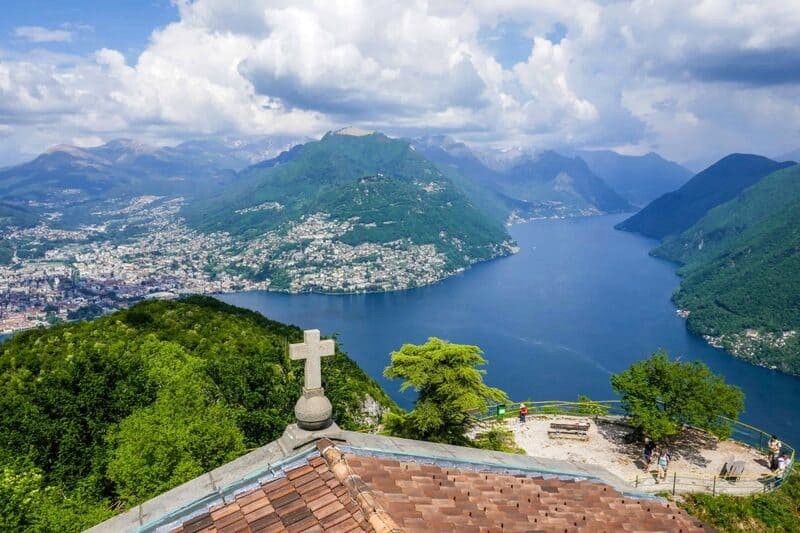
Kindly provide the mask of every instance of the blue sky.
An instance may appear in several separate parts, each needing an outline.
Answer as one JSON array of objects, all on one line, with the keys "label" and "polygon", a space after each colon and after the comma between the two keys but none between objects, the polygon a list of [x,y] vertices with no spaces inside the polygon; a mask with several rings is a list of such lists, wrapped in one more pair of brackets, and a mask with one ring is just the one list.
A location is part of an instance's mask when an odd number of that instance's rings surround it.
[{"label": "blue sky", "polygon": [[23,2],[8,0],[3,3],[3,16],[0,20],[0,31],[2,47],[9,50],[22,51],[30,49],[33,44],[30,40],[15,35],[15,29],[22,27],[36,27],[65,31],[70,34],[69,40],[50,42],[46,45],[48,49],[71,54],[86,54],[103,47],[119,50],[133,61],[146,47],[151,33],[154,29],[179,20],[178,10],[169,0],[113,0],[105,2],[86,0],[27,0]]},{"label": "blue sky", "polygon": [[775,156],[800,147],[800,4],[783,0],[690,0],[614,2],[603,0],[507,0],[498,3],[473,0],[351,0],[335,2],[316,0],[183,0],[107,1],[5,0],[0,25],[0,165],[23,160],[56,143],[94,145],[119,136],[163,144],[201,136],[274,134],[312,136],[350,124],[398,135],[447,134],[474,145],[535,150],[568,148],[612,149],[630,154],[656,151],[674,160],[702,165],[735,150]]}]

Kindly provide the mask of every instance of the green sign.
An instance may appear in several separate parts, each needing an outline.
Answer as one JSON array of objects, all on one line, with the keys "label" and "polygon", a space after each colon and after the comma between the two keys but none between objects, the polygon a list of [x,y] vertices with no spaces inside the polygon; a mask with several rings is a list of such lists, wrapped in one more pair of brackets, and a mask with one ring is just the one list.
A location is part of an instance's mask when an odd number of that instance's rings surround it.
[{"label": "green sign", "polygon": [[505,416],[506,412],[506,405],[501,404],[497,406],[497,416],[498,418],[502,418]]}]

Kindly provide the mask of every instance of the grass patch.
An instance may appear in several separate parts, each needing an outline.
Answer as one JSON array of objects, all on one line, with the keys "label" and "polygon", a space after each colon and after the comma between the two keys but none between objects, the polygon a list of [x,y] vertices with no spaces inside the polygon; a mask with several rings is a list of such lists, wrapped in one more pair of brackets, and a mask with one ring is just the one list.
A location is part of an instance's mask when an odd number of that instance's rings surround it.
[{"label": "grass patch", "polygon": [[712,526],[726,532],[800,532],[800,475],[794,473],[776,490],[770,493],[746,497],[741,497],[725,495],[713,496],[706,494],[687,495],[680,505],[688,512]]}]

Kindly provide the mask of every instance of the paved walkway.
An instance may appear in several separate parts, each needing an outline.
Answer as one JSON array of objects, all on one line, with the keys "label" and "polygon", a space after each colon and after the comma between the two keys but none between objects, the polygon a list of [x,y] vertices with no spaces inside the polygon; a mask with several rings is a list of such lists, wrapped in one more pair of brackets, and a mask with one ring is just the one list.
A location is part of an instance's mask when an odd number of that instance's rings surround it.
[{"label": "paved walkway", "polygon": [[[559,415],[530,415],[524,425],[514,419],[506,419],[506,426],[513,431],[518,446],[533,456],[596,465],[604,468],[645,492],[671,492],[675,483],[675,492],[707,492],[737,494],[748,494],[765,491],[765,484],[762,478],[770,475],[767,459],[761,452],[732,440],[721,441],[705,433],[695,430],[687,430],[678,441],[668,449],[672,459],[667,480],[657,483],[654,473],[645,472],[641,457],[642,449],[639,443],[627,444],[625,437],[631,433],[631,428],[611,419],[597,422],[591,418]],[[552,422],[574,423],[581,420],[590,420],[591,424],[588,433],[588,440],[549,438],[548,431]],[[741,478],[734,482],[719,479],[718,475],[730,457],[745,461],[745,469]]]}]

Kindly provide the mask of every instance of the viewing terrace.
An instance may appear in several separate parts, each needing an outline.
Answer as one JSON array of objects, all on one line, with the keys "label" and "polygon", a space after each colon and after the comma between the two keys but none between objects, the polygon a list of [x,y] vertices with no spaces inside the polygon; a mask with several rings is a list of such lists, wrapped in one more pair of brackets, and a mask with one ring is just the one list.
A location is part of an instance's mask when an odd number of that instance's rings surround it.
[{"label": "viewing terrace", "polygon": [[[513,434],[517,445],[531,456],[597,465],[627,481],[631,486],[641,492],[674,494],[698,492],[714,494],[746,495],[767,492],[779,486],[793,468],[795,450],[784,442],[781,450],[789,456],[789,465],[783,473],[770,470],[768,450],[769,433],[738,421],[727,420],[732,430],[731,438],[723,440],[695,428],[685,427],[679,436],[657,447],[649,467],[644,464],[642,443],[626,420],[627,416],[618,401],[575,402],[547,401],[543,402],[523,402],[528,408],[527,420],[523,424],[519,419],[520,402],[496,407],[483,417],[487,422],[494,418],[502,421]],[[665,448],[671,456],[666,476],[659,480],[657,465],[658,455]]]}]

